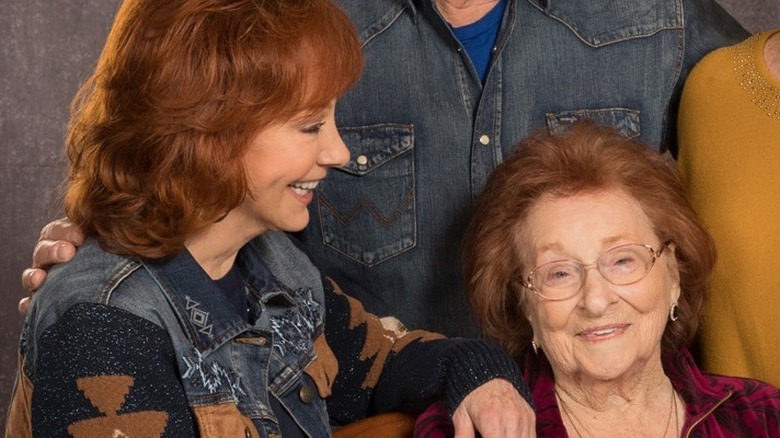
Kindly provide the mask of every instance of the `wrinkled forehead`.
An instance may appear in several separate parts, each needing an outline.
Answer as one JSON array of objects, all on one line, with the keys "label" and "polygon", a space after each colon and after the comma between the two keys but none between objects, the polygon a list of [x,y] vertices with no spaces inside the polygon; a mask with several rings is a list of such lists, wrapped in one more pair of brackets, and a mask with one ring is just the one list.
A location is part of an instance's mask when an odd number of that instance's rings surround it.
[{"label": "wrinkled forehead", "polygon": [[530,208],[524,225],[518,232],[518,257],[526,267],[535,263],[540,254],[549,252],[566,254],[576,248],[579,252],[586,248],[590,253],[578,255],[592,258],[612,246],[622,243],[645,243],[655,245],[657,240],[653,226],[638,200],[622,189],[607,189],[559,196],[547,195],[543,196]]}]

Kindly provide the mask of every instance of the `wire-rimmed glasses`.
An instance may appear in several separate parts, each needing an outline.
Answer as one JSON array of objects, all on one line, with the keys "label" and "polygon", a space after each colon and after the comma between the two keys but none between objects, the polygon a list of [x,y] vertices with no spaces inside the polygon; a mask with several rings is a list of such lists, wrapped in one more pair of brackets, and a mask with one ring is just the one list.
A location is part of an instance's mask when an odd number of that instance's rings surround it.
[{"label": "wire-rimmed glasses", "polygon": [[620,245],[609,249],[602,253],[594,263],[585,264],[578,260],[568,259],[557,260],[543,264],[533,269],[523,281],[523,286],[531,290],[541,298],[553,301],[565,300],[578,294],[584,286],[587,269],[596,268],[605,279],[614,285],[623,286],[633,284],[643,279],[650,271],[667,246],[668,242],[662,245],[657,252],[651,245],[632,243]]}]

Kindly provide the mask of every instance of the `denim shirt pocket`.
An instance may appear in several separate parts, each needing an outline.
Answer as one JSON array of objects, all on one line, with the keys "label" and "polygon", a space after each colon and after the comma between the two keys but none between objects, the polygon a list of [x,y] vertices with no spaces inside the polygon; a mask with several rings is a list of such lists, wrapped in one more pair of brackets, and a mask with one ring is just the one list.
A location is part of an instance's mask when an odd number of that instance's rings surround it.
[{"label": "denim shirt pocket", "polygon": [[649,36],[666,29],[681,29],[684,22],[682,0],[652,0],[617,2],[613,0],[592,0],[587,3],[589,11],[586,11],[581,2],[543,0],[531,0],[531,2],[542,8],[547,15],[559,21],[575,33],[580,40],[594,48],[630,39]]},{"label": "denim shirt pocket", "polygon": [[324,245],[366,266],[374,266],[415,246],[416,240],[414,157],[414,137],[412,125],[381,124],[368,126],[340,128],[340,133],[350,152],[350,160],[343,168],[331,171],[317,194],[318,207]]},{"label": "denim shirt pocket", "polygon": [[546,122],[548,130],[553,133],[561,133],[568,129],[570,125],[579,120],[590,119],[602,125],[611,126],[627,138],[635,138],[640,136],[640,114],[637,110],[622,108],[602,108],[600,109],[585,109],[566,111],[546,114]]}]

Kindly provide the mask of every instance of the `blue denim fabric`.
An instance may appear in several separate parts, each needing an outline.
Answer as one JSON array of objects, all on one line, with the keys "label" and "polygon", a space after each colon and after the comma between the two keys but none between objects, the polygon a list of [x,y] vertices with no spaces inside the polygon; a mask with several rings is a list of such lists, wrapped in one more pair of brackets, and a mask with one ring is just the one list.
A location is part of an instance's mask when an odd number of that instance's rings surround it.
[{"label": "blue denim fabric", "polygon": [[[77,303],[100,303],[126,310],[163,328],[170,336],[178,361],[179,376],[190,407],[235,403],[243,415],[250,417],[262,437],[279,433],[279,426],[271,408],[269,393],[274,395],[309,436],[331,436],[325,403],[303,371],[315,357],[312,341],[324,330],[324,294],[320,274],[307,257],[282,233],[266,233],[241,249],[237,261],[251,295],[249,312],[251,324],[242,318],[187,252],[167,260],[151,262],[104,253],[91,239],[80,249],[72,262],[52,269],[45,285],[35,298],[23,331],[21,347],[26,373],[34,380],[37,351],[35,340],[67,310]],[[314,399],[304,401],[300,395],[303,386],[307,386]],[[95,361],[108,360],[104,357],[95,357]]]},{"label": "blue denim fabric", "polygon": [[711,49],[742,40],[748,34],[712,0],[647,0],[639,1],[509,0],[484,87],[467,55],[430,0],[338,0],[355,23],[367,60],[361,81],[338,103],[336,119],[352,157],[344,169],[331,171],[312,206],[310,226],[301,234],[306,246],[324,273],[335,278],[347,292],[359,298],[368,310],[379,315],[396,314],[406,325],[456,335],[476,335],[475,323],[469,318],[460,269],[460,241],[473,205],[490,172],[518,142],[536,128],[558,131],[579,118],[594,118],[642,140],[661,151],[673,146],[674,124],[680,88],[691,66]]}]

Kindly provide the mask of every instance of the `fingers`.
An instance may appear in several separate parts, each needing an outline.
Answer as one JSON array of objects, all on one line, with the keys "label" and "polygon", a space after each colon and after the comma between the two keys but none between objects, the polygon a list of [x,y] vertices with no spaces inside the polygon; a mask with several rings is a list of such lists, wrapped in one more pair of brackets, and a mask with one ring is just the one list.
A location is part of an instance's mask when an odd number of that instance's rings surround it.
[{"label": "fingers", "polygon": [[19,314],[24,317],[27,313],[31,302],[31,298],[29,297],[25,297],[19,301],[18,308]]},{"label": "fingers", "polygon": [[[478,430],[481,436],[485,438],[504,438],[535,437],[535,415],[529,404],[523,399],[511,383],[502,379],[494,379],[482,385],[464,398],[453,415],[453,423],[457,437],[473,437],[474,429]],[[470,435],[465,434],[466,430],[470,431]]]},{"label": "fingers", "polygon": [[22,284],[25,289],[29,291],[34,291],[38,289],[43,282],[46,276],[46,272],[40,269],[28,268],[23,271],[22,276]]},{"label": "fingers", "polygon": [[66,218],[62,218],[53,221],[44,226],[41,231],[39,241],[63,241],[68,242],[75,246],[79,246],[84,242],[85,238],[83,232]]},{"label": "fingers", "polygon": [[[71,260],[75,254],[75,247],[82,245],[85,239],[84,233],[66,218],[62,218],[51,222],[44,226],[40,234],[39,240],[33,252],[33,268],[45,268],[49,266]],[[42,276],[45,277],[45,271]],[[41,282],[44,278],[40,278]]]},{"label": "fingers", "polygon": [[66,241],[40,240],[35,247],[33,254],[33,268],[45,268],[55,264],[69,261],[75,256],[76,250],[73,244]]},{"label": "fingers", "polygon": [[465,407],[461,404],[455,411],[452,418],[454,430],[455,431],[454,438],[475,438],[475,427],[466,411]]}]

